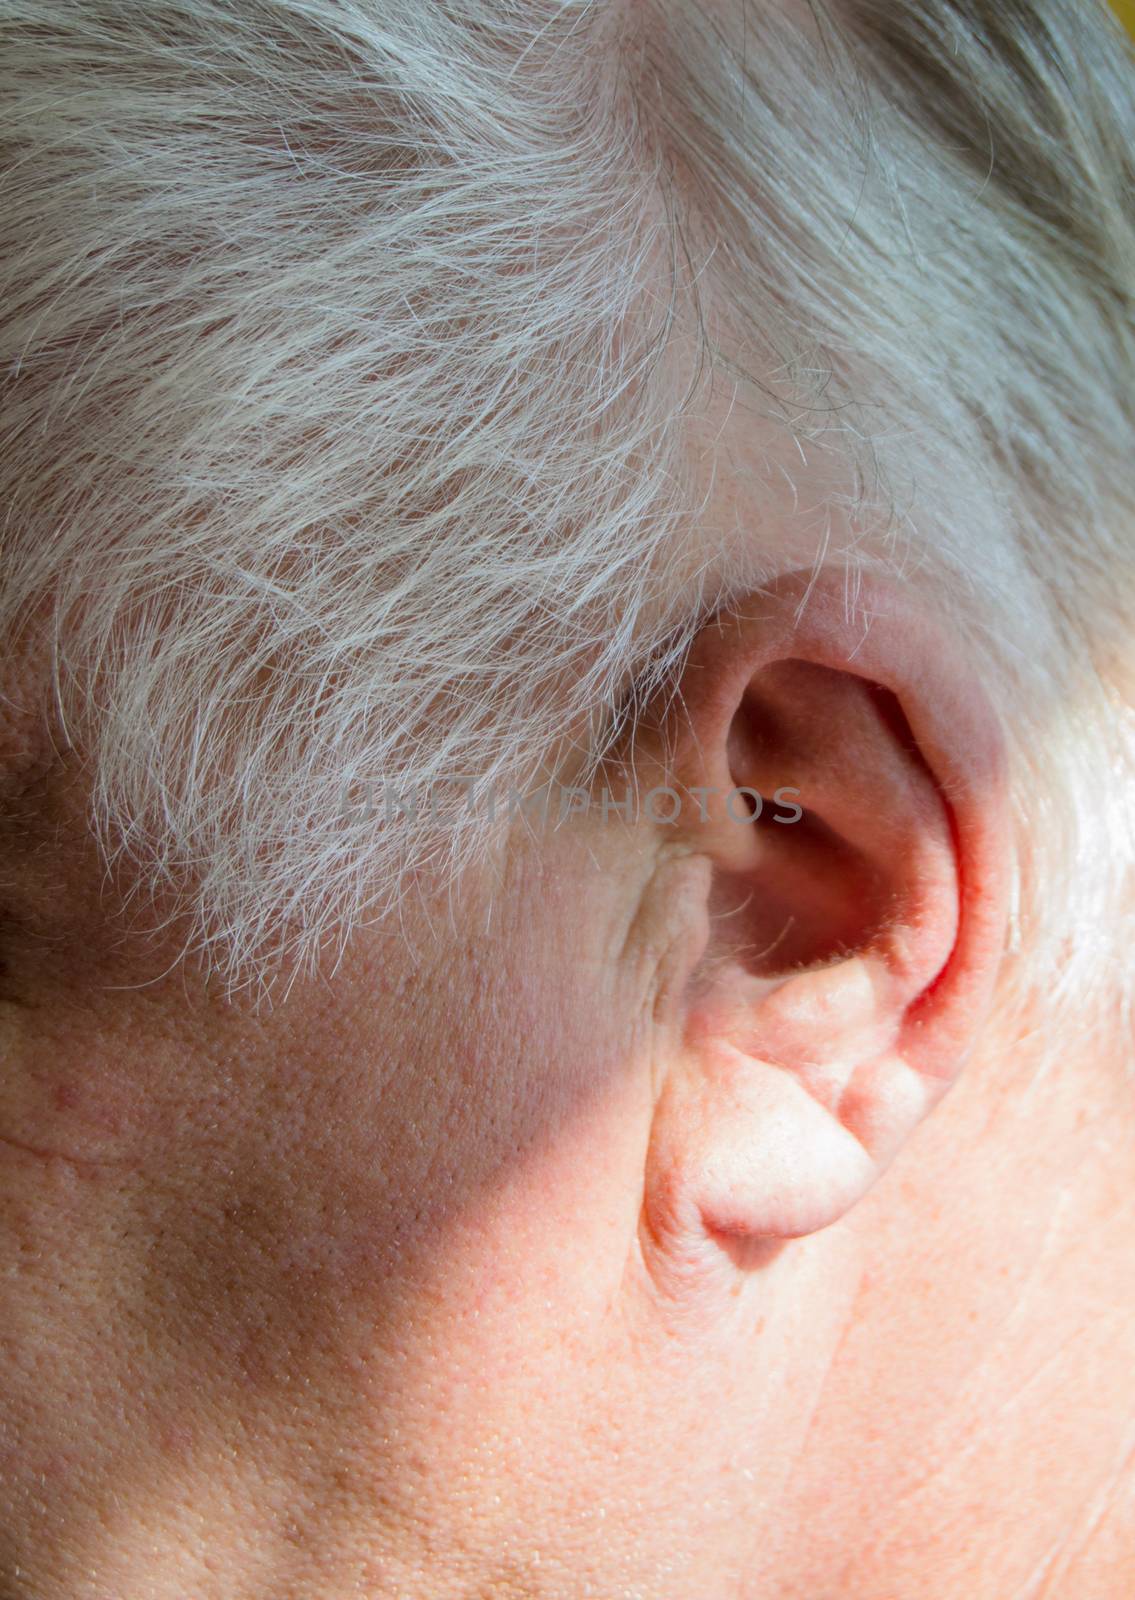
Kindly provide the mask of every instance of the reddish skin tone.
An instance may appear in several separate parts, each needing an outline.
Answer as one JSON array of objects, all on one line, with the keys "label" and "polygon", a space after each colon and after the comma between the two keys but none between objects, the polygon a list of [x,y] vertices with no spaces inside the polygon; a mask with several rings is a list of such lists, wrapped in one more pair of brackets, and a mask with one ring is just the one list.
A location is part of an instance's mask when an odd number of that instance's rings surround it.
[{"label": "reddish skin tone", "polygon": [[[40,1600],[533,1597],[656,1600],[1128,1600],[1133,1543],[1135,1114],[1120,1055],[1074,1040],[1035,1090],[1030,1040],[1006,1033],[996,1002],[1005,919],[1005,799],[1000,746],[977,687],[907,597],[878,592],[868,642],[844,631],[838,577],[797,626],[793,583],[700,640],[682,689],[687,714],[642,733],[638,778],[727,788],[772,762],[813,801],[827,828],[791,837],[726,820],[626,826],[591,813],[534,842],[524,831],[449,904],[433,885],[409,902],[403,933],[360,933],[334,979],[301,987],[268,1017],[225,1006],[191,976],[112,991],[159,968],[140,942],[102,958],[98,902],[82,847],[61,863],[74,892],[41,893],[35,913],[57,943],[13,939],[5,990],[0,1182],[4,1247],[0,1593]],[[767,951],[782,900],[794,907],[793,960],[825,952],[811,972],[793,975]],[[918,748],[881,704],[868,682],[891,688]],[[40,880],[27,868],[25,922]]]}]

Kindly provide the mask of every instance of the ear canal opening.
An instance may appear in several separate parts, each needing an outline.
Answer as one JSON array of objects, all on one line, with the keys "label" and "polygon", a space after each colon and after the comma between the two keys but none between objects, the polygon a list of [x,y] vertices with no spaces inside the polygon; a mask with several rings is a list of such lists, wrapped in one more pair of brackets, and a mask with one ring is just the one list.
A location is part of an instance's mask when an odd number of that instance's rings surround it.
[{"label": "ear canal opening", "polygon": [[[824,794],[810,795],[806,777],[793,784],[794,729],[781,704],[756,690],[746,695],[736,713],[728,735],[730,779],[736,787],[729,806],[733,823],[754,830],[759,846],[755,867],[743,871],[719,870],[711,893],[712,940],[721,958],[730,959],[755,978],[778,978],[845,959],[872,946],[894,915],[893,887],[885,867],[827,821],[816,805],[826,803]],[[859,682],[856,693],[869,695],[889,740],[911,753],[917,750],[909,725],[895,696],[881,686]],[[771,671],[766,682],[788,675],[810,687],[838,684],[839,673],[793,661]]]},{"label": "ear canal opening", "polygon": [[733,960],[753,977],[773,978],[843,959],[870,945],[888,918],[889,897],[883,882],[858,853],[817,815],[805,808],[798,821],[782,825],[774,820],[768,803],[749,824],[763,836],[760,864],[752,873],[719,872],[711,891],[710,909],[715,943],[730,948]]}]

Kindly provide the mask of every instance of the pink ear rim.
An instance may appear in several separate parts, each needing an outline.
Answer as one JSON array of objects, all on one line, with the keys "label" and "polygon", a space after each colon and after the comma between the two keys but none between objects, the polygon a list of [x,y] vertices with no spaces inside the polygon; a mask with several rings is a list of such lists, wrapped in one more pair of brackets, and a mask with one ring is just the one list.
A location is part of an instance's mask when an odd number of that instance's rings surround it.
[{"label": "pink ear rim", "polygon": [[953,951],[924,993],[910,1006],[898,1048],[923,1078],[951,1082],[977,1026],[992,1002],[1006,940],[1011,887],[1012,826],[1004,729],[963,641],[952,637],[932,615],[911,613],[911,597],[892,582],[873,575],[859,579],[854,615],[848,610],[845,574],[835,567],[819,575],[807,569],[785,574],[765,591],[707,624],[690,654],[684,697],[693,717],[710,729],[710,742],[721,742],[712,729],[731,717],[739,686],[752,673],[749,636],[754,657],[802,659],[862,677],[892,693],[945,801],[954,836],[959,884],[959,921]]}]

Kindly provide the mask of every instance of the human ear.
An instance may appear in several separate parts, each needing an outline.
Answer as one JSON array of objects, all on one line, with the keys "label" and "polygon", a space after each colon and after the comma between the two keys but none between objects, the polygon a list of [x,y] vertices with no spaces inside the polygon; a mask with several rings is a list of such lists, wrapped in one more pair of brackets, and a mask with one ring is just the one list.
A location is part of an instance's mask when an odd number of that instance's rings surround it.
[{"label": "human ear", "polygon": [[[659,849],[705,857],[702,947],[685,980],[654,1107],[644,1189],[643,1238],[672,1265],[748,1240],[782,1240],[811,1233],[836,1221],[868,1190],[957,1076],[990,1007],[1007,925],[1009,834],[1002,738],[997,717],[963,649],[898,589],[865,583],[850,614],[842,575],[788,579],[707,624],[693,645],[678,688],[640,730],[634,763],[640,783],[664,784],[686,800]],[[776,804],[775,790],[800,791]]]}]

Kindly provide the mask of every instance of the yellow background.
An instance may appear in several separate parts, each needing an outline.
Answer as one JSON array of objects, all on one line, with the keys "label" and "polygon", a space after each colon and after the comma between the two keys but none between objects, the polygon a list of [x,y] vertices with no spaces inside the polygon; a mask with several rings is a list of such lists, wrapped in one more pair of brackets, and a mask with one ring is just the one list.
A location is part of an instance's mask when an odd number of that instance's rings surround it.
[{"label": "yellow background", "polygon": [[1112,0],[1115,10],[1130,33],[1135,37],[1135,0]]}]

